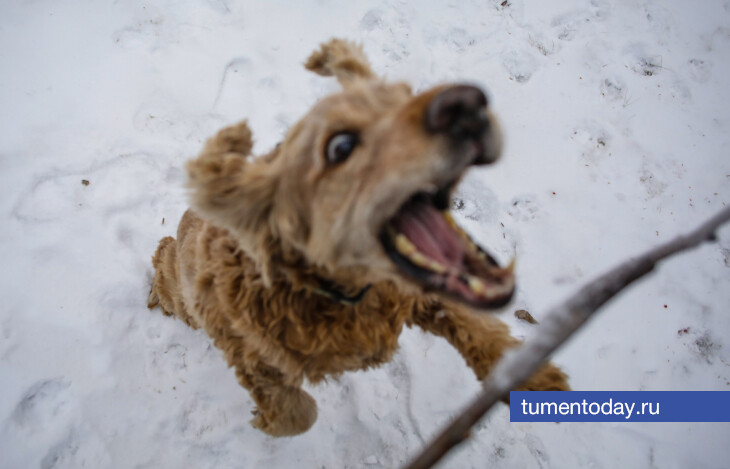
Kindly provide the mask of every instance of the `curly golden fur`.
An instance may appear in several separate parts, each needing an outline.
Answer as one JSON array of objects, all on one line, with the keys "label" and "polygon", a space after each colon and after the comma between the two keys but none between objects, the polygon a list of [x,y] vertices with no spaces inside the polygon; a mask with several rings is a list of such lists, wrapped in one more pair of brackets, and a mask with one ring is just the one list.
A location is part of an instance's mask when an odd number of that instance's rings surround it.
[{"label": "curly golden fur", "polygon": [[[300,387],[305,379],[315,384],[330,375],[377,366],[391,359],[398,346],[398,337],[404,325],[415,325],[447,339],[461,354],[479,379],[483,379],[505,350],[519,343],[499,320],[433,294],[424,294],[419,287],[399,274],[378,243],[377,230],[425,180],[453,179],[466,169],[443,159],[443,142],[423,135],[422,123],[425,106],[444,86],[414,96],[408,84],[388,84],[373,73],[361,48],[347,41],[332,40],[311,56],[305,67],[322,75],[335,75],[344,90],[322,100],[289,131],[277,149],[255,159],[250,155],[253,135],[245,122],[222,130],[206,144],[200,156],[187,165],[193,206],[181,219],[176,238],[163,238],[153,258],[155,274],[148,304],[208,332],[258,406],[251,424],[272,436],[296,435],[309,429],[317,417],[316,401]],[[348,164],[330,168],[323,157],[329,135],[347,129],[358,129],[362,139]],[[565,373],[549,363],[519,389],[532,390],[568,390]],[[323,278],[333,282],[348,296],[371,287],[358,304],[346,304],[320,293]],[[492,151],[498,156],[501,143],[495,120]]]}]

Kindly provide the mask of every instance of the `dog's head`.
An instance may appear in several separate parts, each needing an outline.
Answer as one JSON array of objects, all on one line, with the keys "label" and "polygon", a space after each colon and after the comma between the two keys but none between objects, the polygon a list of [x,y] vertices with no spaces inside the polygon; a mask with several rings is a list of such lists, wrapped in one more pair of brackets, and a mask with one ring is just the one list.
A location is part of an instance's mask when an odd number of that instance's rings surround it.
[{"label": "dog's head", "polygon": [[[394,280],[405,286],[438,292],[478,307],[500,306],[510,299],[515,285],[511,267],[502,268],[455,224],[449,213],[451,192],[465,171],[474,165],[492,164],[501,152],[501,133],[483,92],[472,85],[442,85],[416,95],[403,83],[387,83],[374,74],[361,48],[347,41],[331,40],[311,55],[305,67],[319,74],[338,78],[343,90],[321,100],[289,131],[280,145],[268,155],[248,161],[241,156],[250,150],[250,136],[243,152],[219,151],[217,157],[211,156],[222,134],[211,141],[201,157],[188,166],[194,192],[194,204],[198,211],[236,232],[244,249],[268,272],[275,270],[282,252],[295,253],[309,266],[335,282],[345,279],[363,284]],[[209,176],[210,165],[215,166],[216,177]]]}]

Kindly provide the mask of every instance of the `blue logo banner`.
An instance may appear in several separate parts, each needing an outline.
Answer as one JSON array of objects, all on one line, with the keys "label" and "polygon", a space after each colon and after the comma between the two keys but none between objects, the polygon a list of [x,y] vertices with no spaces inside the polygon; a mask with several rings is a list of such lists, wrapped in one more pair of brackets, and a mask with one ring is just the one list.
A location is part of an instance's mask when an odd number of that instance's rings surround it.
[{"label": "blue logo banner", "polygon": [[510,395],[510,422],[730,422],[730,391],[570,391],[566,392],[552,391],[512,391]]}]

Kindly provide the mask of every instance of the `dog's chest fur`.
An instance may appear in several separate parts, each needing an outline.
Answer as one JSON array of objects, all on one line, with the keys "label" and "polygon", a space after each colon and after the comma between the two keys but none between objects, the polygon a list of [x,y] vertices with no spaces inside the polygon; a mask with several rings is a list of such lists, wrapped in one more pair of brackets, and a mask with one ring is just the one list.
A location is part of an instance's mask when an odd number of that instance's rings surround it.
[{"label": "dog's chest fur", "polygon": [[397,348],[397,341],[404,324],[410,320],[416,301],[411,297],[398,294],[395,286],[388,284],[374,284],[357,305],[346,305],[304,288],[295,289],[281,280],[267,289],[253,262],[240,250],[236,241],[224,231],[206,223],[195,222],[188,233],[178,233],[183,249],[188,251],[183,259],[181,275],[192,293],[183,301],[195,325],[204,328],[232,362],[243,355],[253,359],[270,361],[270,366],[301,370],[300,375],[313,382],[321,381],[325,376],[375,366],[389,361]]}]

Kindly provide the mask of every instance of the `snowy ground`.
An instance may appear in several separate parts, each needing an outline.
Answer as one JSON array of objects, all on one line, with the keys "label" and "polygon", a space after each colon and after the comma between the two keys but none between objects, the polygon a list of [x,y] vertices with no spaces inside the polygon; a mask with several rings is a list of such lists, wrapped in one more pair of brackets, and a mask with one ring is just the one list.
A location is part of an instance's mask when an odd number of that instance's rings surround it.
[{"label": "snowy ground", "polygon": [[[358,468],[402,466],[479,388],[457,353],[442,340],[414,330],[405,331],[395,362],[375,371],[352,374],[310,390],[319,403],[319,420],[306,435],[289,439],[270,439],[248,426],[252,402],[205,335],[145,307],[151,272],[149,260],[159,238],[173,233],[186,204],[181,166],[216,129],[250,117],[260,152],[272,146],[314,101],[336,88],[334,82],[306,73],[300,64],[319,43],[335,35],[362,41],[376,69],[391,78],[409,80],[419,90],[444,81],[466,80],[486,86],[507,134],[506,156],[497,167],[474,171],[461,187],[459,219],[504,259],[517,254],[520,289],[515,303],[502,314],[520,337],[530,335],[531,327],[512,318],[513,310],[526,307],[539,320],[546,310],[590,278],[621,260],[693,226],[730,202],[730,1],[606,0],[424,2],[384,1],[233,2],[228,0],[100,1],[4,0],[0,6],[0,256],[3,261],[0,318],[0,468],[223,468]],[[556,356],[579,390],[730,390],[730,230],[724,229],[719,241],[673,259],[612,304]],[[727,468],[730,424],[511,424],[507,407],[501,405],[441,467],[610,468]]]}]

